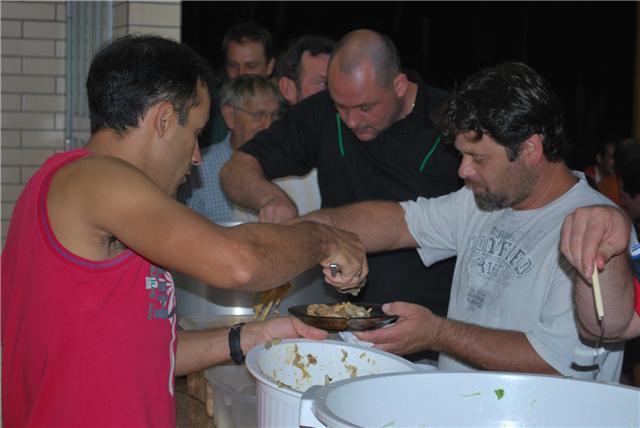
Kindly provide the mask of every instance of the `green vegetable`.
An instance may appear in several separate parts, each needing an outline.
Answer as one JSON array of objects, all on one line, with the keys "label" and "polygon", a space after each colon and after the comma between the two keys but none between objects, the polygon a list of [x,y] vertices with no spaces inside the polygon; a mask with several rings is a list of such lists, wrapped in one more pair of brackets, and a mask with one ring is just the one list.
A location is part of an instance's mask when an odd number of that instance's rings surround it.
[{"label": "green vegetable", "polygon": [[461,394],[462,397],[468,397],[479,396],[482,394],[479,392],[473,392],[475,393],[465,394]]},{"label": "green vegetable", "polygon": [[496,395],[499,400],[503,398],[505,394],[505,393],[504,389],[500,388],[494,391]]}]

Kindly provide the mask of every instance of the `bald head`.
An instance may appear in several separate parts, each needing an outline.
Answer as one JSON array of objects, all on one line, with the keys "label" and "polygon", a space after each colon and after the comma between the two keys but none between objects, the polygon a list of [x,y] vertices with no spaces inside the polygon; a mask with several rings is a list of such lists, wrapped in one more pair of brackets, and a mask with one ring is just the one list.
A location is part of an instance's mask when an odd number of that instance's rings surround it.
[{"label": "bald head", "polygon": [[337,67],[341,74],[351,77],[366,70],[374,74],[379,85],[389,88],[392,84],[394,79],[401,70],[400,58],[393,42],[386,36],[371,30],[362,29],[353,31],[347,34],[337,43],[331,56],[329,67],[333,68]]}]

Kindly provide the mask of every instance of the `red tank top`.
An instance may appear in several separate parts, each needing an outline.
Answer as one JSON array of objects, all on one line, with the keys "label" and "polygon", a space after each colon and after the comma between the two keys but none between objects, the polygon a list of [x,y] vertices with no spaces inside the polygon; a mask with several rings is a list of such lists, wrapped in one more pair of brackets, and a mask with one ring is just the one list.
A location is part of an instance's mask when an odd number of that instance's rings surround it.
[{"label": "red tank top", "polygon": [[2,414],[5,426],[106,426],[129,427],[175,426],[174,374],[176,343],[176,322],[174,289],[171,275],[132,251],[127,251],[109,260],[93,261],[76,256],[65,249],[54,236],[48,220],[46,201],[51,178],[62,167],[91,153],[84,149],[51,156],[29,181],[15,205],[2,258]]}]

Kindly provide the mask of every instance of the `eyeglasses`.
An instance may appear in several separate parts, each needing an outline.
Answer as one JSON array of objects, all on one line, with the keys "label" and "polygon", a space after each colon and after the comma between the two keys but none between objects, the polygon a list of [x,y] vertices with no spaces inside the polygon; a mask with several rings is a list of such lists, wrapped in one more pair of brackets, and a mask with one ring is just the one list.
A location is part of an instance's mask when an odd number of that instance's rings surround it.
[{"label": "eyeglasses", "polygon": [[279,119],[280,113],[279,111],[274,112],[258,111],[251,111],[235,106],[230,106],[233,108],[240,111],[250,115],[255,122],[262,122],[269,117],[271,121],[275,121]]}]

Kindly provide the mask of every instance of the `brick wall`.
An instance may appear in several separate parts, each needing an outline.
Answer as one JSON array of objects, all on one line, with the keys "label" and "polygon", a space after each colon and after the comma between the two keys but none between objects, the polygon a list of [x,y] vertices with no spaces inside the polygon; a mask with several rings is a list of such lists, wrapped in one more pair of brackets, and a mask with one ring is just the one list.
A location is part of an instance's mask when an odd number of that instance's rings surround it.
[{"label": "brick wall", "polygon": [[129,1],[120,1],[114,2],[113,15],[113,34],[115,38],[126,34],[137,33],[153,33],[180,41],[180,30],[181,18],[180,1],[133,2]]},{"label": "brick wall", "polygon": [[[44,160],[55,152],[64,150],[65,128],[65,2],[61,0],[36,2],[0,1],[1,33],[1,127],[0,134],[1,178],[1,210],[0,215],[2,226],[0,233],[3,247],[14,204],[27,181]],[[136,2],[121,1],[113,3],[113,37],[135,32],[149,32],[180,40],[180,1],[154,2]]]},{"label": "brick wall", "polygon": [[57,151],[64,149],[65,52],[65,3],[61,1],[39,2],[4,2],[0,3],[0,15],[2,19],[1,46],[1,132],[0,136],[1,158],[1,193],[2,245],[5,236],[14,203],[26,182],[44,159]]}]

